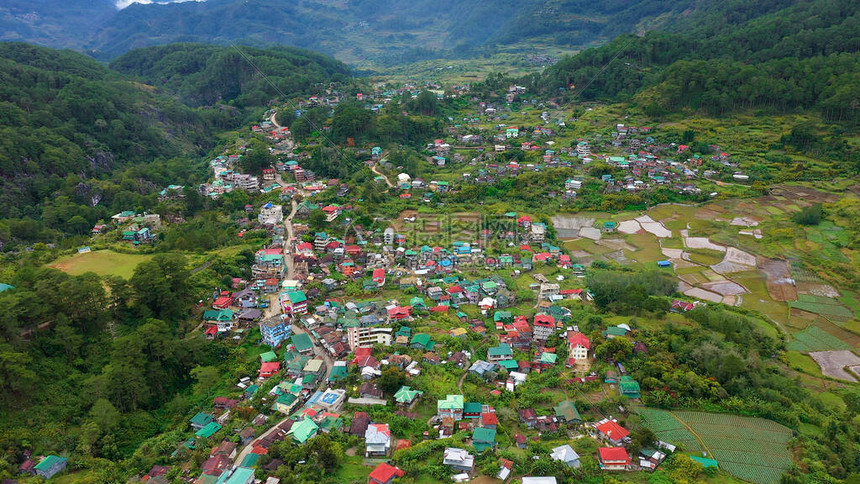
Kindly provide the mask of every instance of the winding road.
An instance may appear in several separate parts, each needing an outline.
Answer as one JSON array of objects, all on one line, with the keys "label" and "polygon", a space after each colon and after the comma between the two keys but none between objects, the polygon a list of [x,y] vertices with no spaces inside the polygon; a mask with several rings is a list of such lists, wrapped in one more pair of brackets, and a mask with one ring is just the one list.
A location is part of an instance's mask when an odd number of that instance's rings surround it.
[{"label": "winding road", "polygon": [[[291,199],[291,213],[283,219],[286,234],[283,253],[287,270],[285,276],[286,280],[296,279],[296,272],[293,257],[293,250],[295,243],[294,229],[292,221],[296,214],[298,205],[295,199]],[[294,334],[308,334],[313,344],[315,357],[323,359],[328,372],[333,368],[334,360],[314,336],[296,321],[293,321],[292,329]],[[275,432],[280,425],[290,417],[284,417],[242,449],[234,461],[234,465],[239,466],[242,462],[253,450],[257,442]],[[268,318],[277,316],[280,309],[280,303],[276,296],[266,313]],[[282,187],[286,185],[280,173],[276,174],[276,180]],[[324,377],[317,389],[323,391],[327,386],[327,381]],[[275,118],[276,112],[269,118],[275,127],[280,128]],[[303,190],[299,190],[299,195],[308,196]]]}]

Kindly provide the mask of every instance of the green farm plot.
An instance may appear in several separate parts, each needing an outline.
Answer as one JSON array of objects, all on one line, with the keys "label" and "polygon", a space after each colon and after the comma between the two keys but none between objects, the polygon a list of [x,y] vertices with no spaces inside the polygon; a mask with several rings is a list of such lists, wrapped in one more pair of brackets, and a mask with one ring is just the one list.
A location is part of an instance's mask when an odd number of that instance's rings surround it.
[{"label": "green farm plot", "polygon": [[847,292],[841,296],[838,301],[850,309],[854,313],[855,317],[860,316],[860,303],[855,296]]},{"label": "green farm plot", "polygon": [[703,450],[700,443],[693,434],[689,432],[685,426],[670,412],[651,408],[640,408],[636,411],[642,419],[643,423],[657,435],[662,440],[679,446],[689,452],[700,452]]},{"label": "green farm plot", "polygon": [[125,254],[108,250],[80,253],[60,258],[49,266],[72,275],[79,275],[88,272],[93,272],[101,276],[114,275],[129,279],[133,274],[134,270],[140,263],[151,259],[153,255],[135,254]]},{"label": "green farm plot", "polygon": [[820,315],[829,319],[848,320],[853,318],[854,314],[851,310],[840,304],[838,300],[831,298],[806,294],[802,294],[798,296],[798,300],[790,303],[791,307]]},{"label": "green farm plot", "polygon": [[786,427],[766,419],[703,412],[683,411],[670,412],[656,409],[642,408],[638,412],[646,426],[655,432],[660,439],[683,446],[687,450],[695,450],[687,444],[691,439],[701,444],[697,450],[709,451],[711,457],[717,460],[721,469],[736,477],[759,484],[778,483],[783,473],[789,469],[792,463],[787,444],[792,437],[792,431]]},{"label": "green farm plot", "polygon": [[846,350],[850,350],[851,346],[847,343],[830,334],[817,326],[811,326],[806,329],[793,335],[793,339],[789,344],[787,348],[790,350],[805,353],[813,351]]},{"label": "green farm plot", "polygon": [[724,257],[723,253],[718,251],[706,249],[687,249],[687,253],[690,260],[699,264],[706,266],[715,265],[722,261]]}]

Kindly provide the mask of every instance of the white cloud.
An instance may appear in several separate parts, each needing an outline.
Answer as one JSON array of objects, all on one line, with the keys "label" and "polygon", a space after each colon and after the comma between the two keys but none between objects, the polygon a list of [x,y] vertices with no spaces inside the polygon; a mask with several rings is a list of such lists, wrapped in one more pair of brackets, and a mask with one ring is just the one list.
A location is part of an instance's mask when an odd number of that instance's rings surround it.
[{"label": "white cloud", "polygon": [[145,4],[149,4],[156,3],[160,4],[173,3],[180,3],[189,1],[193,1],[202,2],[207,0],[148,0],[147,0],[115,0],[116,5],[118,9],[123,9],[129,6],[134,3]]}]

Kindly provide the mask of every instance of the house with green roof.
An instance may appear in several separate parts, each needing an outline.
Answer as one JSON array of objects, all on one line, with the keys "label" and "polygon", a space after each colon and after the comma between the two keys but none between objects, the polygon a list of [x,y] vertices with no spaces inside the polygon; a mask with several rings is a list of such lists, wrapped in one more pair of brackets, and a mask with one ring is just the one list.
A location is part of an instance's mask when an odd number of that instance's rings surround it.
[{"label": "house with green roof", "polygon": [[190,419],[191,427],[197,430],[201,429],[207,425],[215,420],[213,415],[201,412],[199,412]]},{"label": "house with green roof", "polygon": [[503,360],[498,362],[499,366],[505,369],[510,372],[511,371],[517,371],[519,366],[519,364],[516,360],[510,359],[508,360]]},{"label": "house with green roof", "polygon": [[423,391],[413,390],[408,386],[402,386],[394,395],[395,402],[399,404],[406,405],[411,405],[415,401],[417,397],[423,394]]},{"label": "house with green roof", "polygon": [[496,430],[482,427],[478,427],[473,431],[472,442],[474,447],[478,453],[480,453],[487,449],[491,449],[495,447],[496,443]]},{"label": "house with green roof", "polygon": [[325,433],[329,433],[333,431],[339,431],[343,427],[344,423],[343,418],[337,416],[328,415],[320,422],[319,427],[320,430]]},{"label": "house with green roof", "polygon": [[[233,471],[223,484],[251,484],[256,481],[254,481],[254,469],[247,467],[239,467],[234,471]],[[218,483],[220,480],[215,482]]]},{"label": "house with green roof", "polygon": [[554,353],[542,352],[539,361],[540,364],[546,366],[552,366],[556,364],[558,355]]},{"label": "house with green roof", "polygon": [[196,436],[202,438],[209,438],[223,428],[217,422],[211,422],[199,430],[195,434]]},{"label": "house with green roof", "polygon": [[435,343],[431,339],[429,334],[425,333],[417,333],[411,338],[410,343],[411,348],[419,349],[423,349],[427,351],[431,351]]},{"label": "house with green roof", "polygon": [[294,442],[298,444],[303,444],[315,435],[320,428],[309,418],[304,418],[304,419],[294,424],[286,434],[291,437]]},{"label": "house with green roof", "polygon": [[639,383],[634,380],[632,376],[621,376],[619,384],[619,388],[620,394],[628,397],[629,398],[640,398],[640,387]]},{"label": "house with green roof", "polygon": [[422,309],[426,309],[427,307],[426,303],[425,303],[424,299],[419,296],[414,296],[416,297],[411,298],[410,303],[414,310]]},{"label": "house with green roof", "polygon": [[489,280],[481,283],[480,285],[481,289],[486,295],[491,296],[495,295],[498,290],[498,285],[495,281]]},{"label": "house with green roof", "polygon": [[452,395],[448,394],[446,399],[437,401],[437,416],[440,418],[450,417],[460,421],[463,417],[464,403],[464,399],[463,395]]},{"label": "house with green roof", "polygon": [[505,360],[509,360],[513,358],[513,354],[512,349],[507,343],[502,343],[495,347],[490,347],[488,350],[488,361],[493,362],[497,362]]},{"label": "house with green roof", "polygon": [[512,322],[513,318],[510,311],[495,311],[494,316],[494,322],[500,322],[507,323]]},{"label": "house with green roof", "polygon": [[482,407],[481,403],[477,402],[465,402],[463,408],[463,418],[479,418],[482,412]]},{"label": "house with green roof", "polygon": [[338,364],[339,362],[335,362],[330,372],[328,377],[328,381],[333,383],[341,381],[348,377],[348,372],[346,364]]},{"label": "house with green roof", "polygon": [[298,401],[298,397],[291,393],[286,393],[279,396],[276,400],[272,407],[274,410],[284,414],[289,415],[293,410]]},{"label": "house with green roof", "polygon": [[49,479],[66,468],[67,464],[67,460],[66,458],[54,455],[50,455],[46,457],[33,468],[36,474],[45,479]]},{"label": "house with green roof", "polygon": [[217,310],[213,309],[204,311],[203,316],[203,321],[214,322],[228,322],[233,320],[234,314],[233,310],[227,309],[223,309]]},{"label": "house with green roof", "polygon": [[313,353],[314,347],[311,339],[309,335],[305,333],[297,333],[292,336],[291,341],[293,345],[298,353],[304,355]]},{"label": "house with green roof", "polygon": [[555,416],[560,420],[570,423],[581,423],[583,419],[572,401],[564,400],[554,407]]},{"label": "house with green roof", "polygon": [[602,332],[603,336],[607,339],[611,339],[617,337],[626,335],[628,331],[624,328],[617,326],[610,326],[606,330]]},{"label": "house with green roof", "polygon": [[262,362],[271,362],[277,360],[277,356],[275,352],[273,351],[269,351],[263,353],[259,355]]}]

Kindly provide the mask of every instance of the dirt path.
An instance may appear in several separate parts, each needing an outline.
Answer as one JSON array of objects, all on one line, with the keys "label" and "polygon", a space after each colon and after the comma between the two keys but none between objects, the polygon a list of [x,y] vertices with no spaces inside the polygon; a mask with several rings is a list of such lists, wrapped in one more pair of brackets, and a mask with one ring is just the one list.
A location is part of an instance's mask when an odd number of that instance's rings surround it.
[{"label": "dirt path", "polygon": [[282,126],[277,122],[276,118],[277,114],[277,110],[275,110],[275,111],[271,116],[269,119],[272,124],[278,129],[280,129]]},{"label": "dirt path", "polygon": [[[387,176],[379,171],[378,166],[378,162],[371,167],[371,171],[376,174],[382,177],[389,188],[393,188],[394,186]],[[383,153],[379,158],[379,162],[382,162],[384,160],[387,153]]]},{"label": "dirt path", "polygon": [[213,260],[207,260],[205,262],[189,271],[189,275],[191,275],[196,274],[196,273],[209,267],[213,262]]},{"label": "dirt path", "polygon": [[692,427],[691,427],[679,417],[670,412],[676,420],[684,426],[696,439],[707,453],[708,457],[713,458],[713,453],[709,447],[705,444],[703,439],[698,435]]}]

